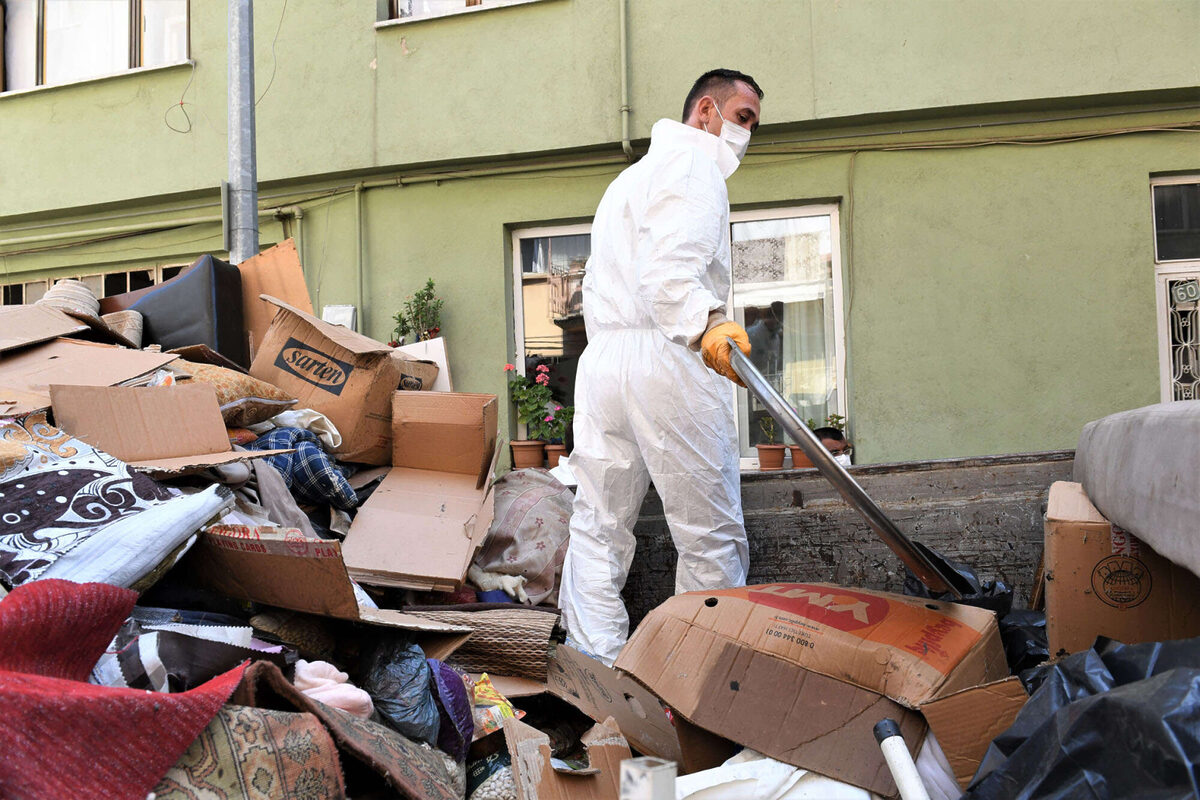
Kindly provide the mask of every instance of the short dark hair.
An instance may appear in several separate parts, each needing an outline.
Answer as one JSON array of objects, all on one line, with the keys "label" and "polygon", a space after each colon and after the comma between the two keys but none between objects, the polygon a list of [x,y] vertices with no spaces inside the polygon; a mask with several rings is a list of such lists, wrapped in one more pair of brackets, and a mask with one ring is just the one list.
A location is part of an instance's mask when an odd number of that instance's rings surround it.
[{"label": "short dark hair", "polygon": [[709,95],[722,101],[733,91],[735,82],[743,82],[752,88],[761,100],[765,94],[752,77],[739,71],[728,69],[715,69],[704,73],[696,80],[686,98],[683,111],[682,121],[686,122],[696,104],[702,96]]},{"label": "short dark hair", "polygon": [[821,427],[814,429],[813,433],[820,439],[828,439],[834,441],[845,441],[844,434],[836,428],[830,427]]}]

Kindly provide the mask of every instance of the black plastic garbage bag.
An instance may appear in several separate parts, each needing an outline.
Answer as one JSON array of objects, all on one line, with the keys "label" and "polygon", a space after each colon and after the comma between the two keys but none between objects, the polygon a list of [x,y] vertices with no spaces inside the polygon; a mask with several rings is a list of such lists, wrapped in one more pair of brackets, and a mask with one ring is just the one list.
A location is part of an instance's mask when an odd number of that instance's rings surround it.
[{"label": "black plastic garbage bag", "polygon": [[965,797],[972,800],[1056,798],[1179,798],[1200,796],[1200,638],[1159,643],[1125,645],[1101,638],[1093,650],[1071,655],[1056,664],[1037,668],[1021,676],[1032,696],[1011,727],[993,741]]},{"label": "black plastic garbage bag", "polygon": [[1018,674],[1049,660],[1048,642],[1046,630],[1046,621],[1044,612],[1022,609],[1014,609],[999,619],[999,630],[1011,674]]},{"label": "black plastic garbage bag", "polygon": [[366,675],[361,685],[370,694],[376,710],[387,724],[408,738],[436,745],[439,728],[439,714],[431,689],[431,673],[423,652],[419,646],[399,637],[379,643],[367,661]]},{"label": "black plastic garbage bag", "polygon": [[964,597],[956,599],[950,592],[940,593],[932,592],[906,567],[903,594],[910,596],[920,597],[986,608],[993,611],[1001,618],[1012,609],[1013,590],[1002,581],[981,581],[972,567],[953,561],[928,547],[919,543],[915,543],[919,550],[945,573],[952,573],[958,576],[956,583]]}]

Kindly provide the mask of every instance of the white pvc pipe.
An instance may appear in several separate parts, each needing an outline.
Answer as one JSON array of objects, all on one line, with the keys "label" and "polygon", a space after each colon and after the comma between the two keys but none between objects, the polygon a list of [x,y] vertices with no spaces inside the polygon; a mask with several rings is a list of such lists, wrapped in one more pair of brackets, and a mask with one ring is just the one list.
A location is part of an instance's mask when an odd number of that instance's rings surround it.
[{"label": "white pvc pipe", "polygon": [[885,719],[875,725],[874,733],[889,769],[897,786],[902,800],[930,800],[912,757],[895,721],[890,719]]}]

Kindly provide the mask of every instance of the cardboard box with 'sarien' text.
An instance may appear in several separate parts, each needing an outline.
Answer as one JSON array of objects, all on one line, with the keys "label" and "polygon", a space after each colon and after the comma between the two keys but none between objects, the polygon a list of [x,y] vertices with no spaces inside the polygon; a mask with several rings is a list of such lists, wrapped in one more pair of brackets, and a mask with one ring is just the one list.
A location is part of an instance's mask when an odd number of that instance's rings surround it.
[{"label": "cardboard box with 'sarien' text", "polygon": [[[652,611],[634,633],[615,664],[649,688],[692,725],[775,758],[890,797],[897,791],[871,730],[883,718],[895,719],[911,752],[915,754],[927,731],[923,717],[914,709],[927,700],[1008,675],[995,615],[984,609],[872,591],[819,584],[780,583],[674,596]],[[680,736],[685,761],[689,744]]]},{"label": "cardboard box with 'sarien' text", "polygon": [[436,376],[436,366],[397,352],[387,345],[344,327],[327,323],[302,310],[264,294],[261,298],[277,306],[278,310],[251,365],[250,374],[278,387],[298,400],[297,408],[311,408],[327,416],[342,434],[342,445],[334,452],[339,460],[383,465],[388,463],[391,450],[391,395],[397,389],[430,389]]}]

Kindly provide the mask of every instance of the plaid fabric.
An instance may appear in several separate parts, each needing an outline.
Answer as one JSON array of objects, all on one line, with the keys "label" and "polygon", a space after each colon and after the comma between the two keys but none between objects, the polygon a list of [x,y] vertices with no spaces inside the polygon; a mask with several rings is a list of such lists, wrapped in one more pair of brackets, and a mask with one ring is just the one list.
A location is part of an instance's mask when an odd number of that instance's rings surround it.
[{"label": "plaid fabric", "polygon": [[359,503],[356,495],[339,466],[324,452],[316,435],[305,429],[284,427],[275,429],[263,435],[246,447],[253,450],[286,449],[295,448],[295,453],[271,456],[264,460],[281,473],[289,490],[300,500],[317,504],[329,504],[344,511],[353,508]]}]

